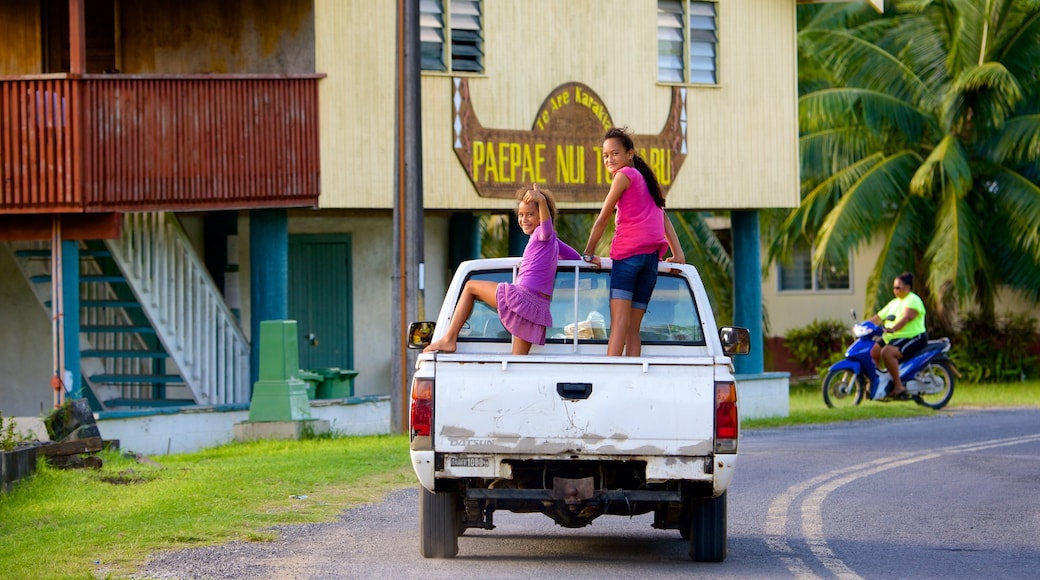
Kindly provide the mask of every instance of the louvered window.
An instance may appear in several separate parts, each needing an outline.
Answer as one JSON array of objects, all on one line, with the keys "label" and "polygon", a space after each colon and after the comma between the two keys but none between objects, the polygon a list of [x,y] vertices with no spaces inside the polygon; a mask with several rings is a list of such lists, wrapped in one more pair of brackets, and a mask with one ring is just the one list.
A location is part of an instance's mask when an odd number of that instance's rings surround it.
[{"label": "louvered window", "polygon": [[717,84],[717,50],[716,3],[685,0],[658,0],[658,51],[659,81],[672,83]]},{"label": "louvered window", "polygon": [[[484,72],[483,25],[481,0],[420,0],[420,22],[421,66],[423,70],[451,72]],[[446,4],[451,8],[448,12],[444,10]],[[446,47],[451,47],[449,53]]]},{"label": "louvered window", "polygon": [[851,290],[850,259],[835,261],[826,259],[820,271],[813,273],[812,264],[812,248],[804,244],[796,244],[790,263],[778,263],[777,268],[778,290],[782,292],[787,291],[824,291]]}]

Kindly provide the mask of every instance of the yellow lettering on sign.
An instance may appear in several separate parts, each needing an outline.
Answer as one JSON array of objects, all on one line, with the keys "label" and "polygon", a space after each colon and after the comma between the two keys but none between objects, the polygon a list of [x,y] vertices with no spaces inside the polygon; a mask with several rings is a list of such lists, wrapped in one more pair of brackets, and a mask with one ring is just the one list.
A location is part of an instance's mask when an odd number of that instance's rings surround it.
[{"label": "yellow lettering on sign", "polygon": [[550,113],[548,109],[544,109],[539,115],[536,123],[539,130],[545,130],[545,125],[549,122]]},{"label": "yellow lettering on sign", "polygon": [[570,94],[565,92],[558,95],[551,100],[552,110],[555,111],[568,104],[570,100]]},{"label": "yellow lettering on sign", "polygon": [[601,146],[594,146],[593,150],[596,161],[596,185],[602,185],[611,182],[612,177],[608,172],[602,161],[602,156],[603,152]]},{"label": "yellow lettering on sign", "polygon": [[479,182],[502,183],[528,182],[533,183],[546,183],[543,173],[546,145],[542,143],[491,142],[473,141],[472,166],[472,174],[475,181]]},{"label": "yellow lettering on sign", "polygon": [[516,181],[518,170],[520,169],[522,162],[522,153],[520,144],[516,143],[509,143],[509,164],[508,181]]},{"label": "yellow lettering on sign", "polygon": [[583,146],[565,145],[557,145],[556,150],[556,178],[558,183],[575,184],[583,184],[585,181],[585,155]]},{"label": "yellow lettering on sign", "polygon": [[638,155],[644,159],[648,166],[652,169],[656,176],[660,185],[667,186],[672,183],[672,150],[665,148],[642,148],[637,150]]},{"label": "yellow lettering on sign", "polygon": [[496,160],[496,149],[494,143],[487,143],[486,152],[486,161],[484,165],[485,169],[483,180],[497,182],[499,179],[498,164]]},{"label": "yellow lettering on sign", "polygon": [[651,168],[657,177],[660,185],[665,186],[670,185],[672,181],[672,152],[670,149],[658,148],[651,148],[649,151],[649,157],[644,157]]},{"label": "yellow lettering on sign", "polygon": [[481,171],[481,168],[485,162],[485,147],[483,141],[473,141],[472,166],[472,175],[474,179],[478,181],[480,180],[479,176]]},{"label": "yellow lettering on sign", "polygon": [[582,90],[581,86],[575,86],[574,92],[575,98],[575,103],[582,105],[589,109],[600,122],[605,130],[611,128],[611,124],[609,120],[605,106],[592,96]]},{"label": "yellow lettering on sign", "polygon": [[523,148],[523,156],[521,178],[520,182],[527,183],[545,183],[541,173],[541,168],[545,163],[544,154],[545,144],[536,144],[532,150],[531,146],[525,144]]}]

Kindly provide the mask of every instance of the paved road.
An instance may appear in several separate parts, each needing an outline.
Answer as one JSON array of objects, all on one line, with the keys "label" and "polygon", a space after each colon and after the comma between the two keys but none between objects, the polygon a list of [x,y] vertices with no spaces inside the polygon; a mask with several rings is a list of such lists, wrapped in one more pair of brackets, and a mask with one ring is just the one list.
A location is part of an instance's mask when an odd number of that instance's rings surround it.
[{"label": "paved road", "polygon": [[459,557],[449,560],[424,560],[418,555],[416,489],[397,491],[381,503],[349,511],[336,523],[282,528],[282,539],[269,543],[232,543],[222,547],[163,554],[137,577],[166,578],[605,578],[900,578],[1036,578],[1040,557],[1040,410],[1034,410],[945,412],[926,418],[748,431],[743,434],[737,475],[729,497],[729,559],[723,564],[691,563],[677,532],[651,529],[652,515],[631,518],[603,517],[584,529],[563,529],[539,514],[496,513],[496,531],[470,530],[460,540]]}]

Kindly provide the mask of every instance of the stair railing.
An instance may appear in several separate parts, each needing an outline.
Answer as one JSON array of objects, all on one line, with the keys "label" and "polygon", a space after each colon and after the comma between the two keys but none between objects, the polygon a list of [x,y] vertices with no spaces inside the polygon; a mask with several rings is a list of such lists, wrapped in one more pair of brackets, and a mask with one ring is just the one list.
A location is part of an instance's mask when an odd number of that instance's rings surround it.
[{"label": "stair railing", "polygon": [[[145,399],[150,397],[150,387],[142,385],[128,385],[113,387],[91,383],[89,368],[104,374],[126,374],[145,375],[154,373],[153,362],[142,358],[123,359],[110,357],[84,357],[81,362],[83,377],[100,401],[115,397]],[[50,241],[35,240],[0,243],[7,248],[25,279],[30,280],[38,276],[49,276],[51,272],[50,257],[34,257],[20,260],[16,255],[19,250],[50,254]],[[80,350],[131,350],[147,348],[140,335],[135,333],[119,333],[90,332],[79,335]],[[105,327],[133,324],[124,308],[81,309],[80,326],[93,327]],[[109,284],[80,284],[80,301],[114,300],[118,298]],[[51,307],[52,281],[30,285],[35,296],[49,317],[54,316]],[[82,260],[81,265],[81,274],[103,274],[95,260]]]},{"label": "stair railing", "polygon": [[239,326],[176,218],[168,212],[125,213],[121,239],[106,241],[112,254],[156,331],[157,335],[199,404],[248,404],[250,396],[249,369],[250,347]]}]

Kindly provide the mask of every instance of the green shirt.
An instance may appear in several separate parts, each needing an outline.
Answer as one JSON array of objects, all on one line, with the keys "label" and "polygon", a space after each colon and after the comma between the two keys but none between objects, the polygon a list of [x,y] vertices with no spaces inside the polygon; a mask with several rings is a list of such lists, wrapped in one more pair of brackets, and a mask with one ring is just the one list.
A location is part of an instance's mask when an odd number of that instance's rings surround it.
[{"label": "green shirt", "polygon": [[[911,338],[926,332],[925,319],[925,307],[920,297],[911,291],[903,298],[893,298],[878,314],[886,328],[893,326],[903,317],[904,312],[907,308],[917,311],[918,315],[899,330],[889,333],[885,339]],[[890,315],[895,315],[895,320],[890,321],[885,319]]]}]

